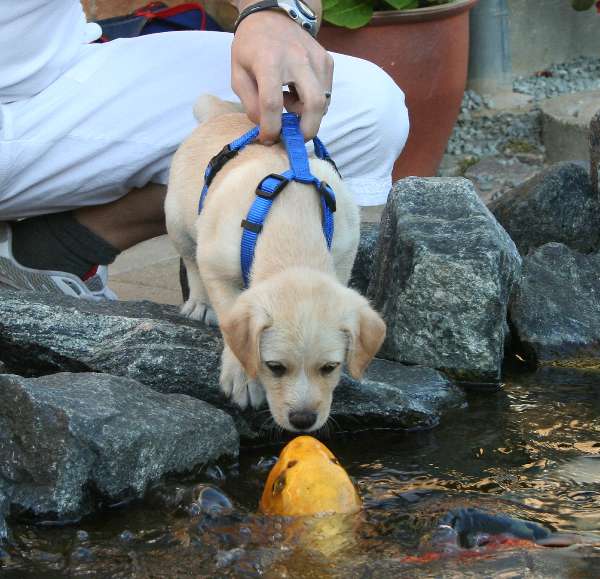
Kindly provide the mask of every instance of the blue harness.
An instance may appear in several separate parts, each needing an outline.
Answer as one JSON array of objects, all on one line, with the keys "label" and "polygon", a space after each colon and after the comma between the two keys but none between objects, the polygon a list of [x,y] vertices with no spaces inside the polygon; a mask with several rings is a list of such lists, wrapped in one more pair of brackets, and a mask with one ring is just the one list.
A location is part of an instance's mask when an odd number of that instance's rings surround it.
[{"label": "blue harness", "polygon": [[[282,117],[281,139],[286,149],[291,168],[281,174],[269,174],[256,187],[256,198],[241,225],[243,229],[241,243],[241,267],[244,287],[248,287],[257,239],[274,200],[290,181],[313,185],[321,199],[323,233],[329,250],[330,250],[334,231],[334,213],[336,209],[335,195],[332,189],[325,181],[321,181],[311,173],[303,135],[300,129],[298,115],[285,112]],[[198,214],[202,211],[208,189],[218,171],[243,148],[257,139],[259,128],[255,127],[225,147],[210,160],[204,175],[204,184],[199,201]],[[313,140],[315,153],[317,157],[330,163],[339,174],[323,143],[316,136]]]}]

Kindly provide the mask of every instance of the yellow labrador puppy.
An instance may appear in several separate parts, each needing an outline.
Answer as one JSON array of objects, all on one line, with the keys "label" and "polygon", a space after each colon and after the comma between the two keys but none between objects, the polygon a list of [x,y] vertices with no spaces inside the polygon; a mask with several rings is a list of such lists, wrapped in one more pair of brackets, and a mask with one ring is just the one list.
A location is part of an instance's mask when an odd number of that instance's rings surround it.
[{"label": "yellow labrador puppy", "polygon": [[346,361],[352,377],[359,378],[380,347],[385,335],[385,324],[363,296],[346,287],[359,242],[359,213],[350,193],[333,168],[325,161],[311,158],[310,167],[314,175],[330,184],[336,196],[335,228],[331,251],[327,247],[322,228],[320,199],[313,185],[290,182],[275,200],[257,241],[249,288],[244,291],[240,263],[241,224],[254,200],[256,186],[268,174],[285,172],[290,166],[283,146],[249,145],[219,171],[210,186],[201,214],[197,211],[204,171],[210,159],[226,145],[252,128],[252,124],[237,106],[209,96],[202,96],[195,107],[195,115],[201,124],[181,146],[173,159],[165,207],[168,233],[183,259],[189,279],[190,296],[181,311],[189,317],[219,325],[225,340],[220,381],[222,390],[240,407],[259,407],[266,398],[272,415],[277,424],[290,431],[310,431],[323,427],[329,416],[333,391],[339,380],[342,365]]}]

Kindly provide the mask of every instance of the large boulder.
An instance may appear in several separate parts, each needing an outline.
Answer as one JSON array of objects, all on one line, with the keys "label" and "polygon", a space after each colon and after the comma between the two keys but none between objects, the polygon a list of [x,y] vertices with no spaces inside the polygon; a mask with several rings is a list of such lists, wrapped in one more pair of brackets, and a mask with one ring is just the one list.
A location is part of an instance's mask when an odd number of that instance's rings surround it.
[{"label": "large boulder", "polygon": [[[31,375],[62,371],[83,372],[100,372],[133,378],[160,392],[189,394],[225,410],[234,417],[240,434],[247,439],[261,436],[261,424],[269,422],[266,415],[251,411],[241,412],[226,400],[218,387],[219,363],[222,342],[218,331],[180,316],[175,307],[142,302],[118,302],[102,303],[23,292],[0,291],[0,350],[7,365],[13,372]],[[344,377],[334,397],[333,415],[336,420],[357,428],[379,427],[384,416],[386,426],[400,429],[431,426],[447,408],[463,404],[462,394],[438,373],[424,368],[420,373],[399,364],[389,378],[379,375],[376,381],[367,379],[359,383]],[[366,395],[372,400],[368,410],[352,401]],[[437,390],[437,396],[423,397],[433,384]]]},{"label": "large boulder", "polygon": [[382,220],[378,249],[368,293],[374,305],[387,322],[388,333],[380,355],[388,359],[438,368],[461,381],[476,383],[495,383],[499,381],[507,331],[506,316],[508,301],[513,282],[517,279],[521,260],[515,245],[479,198],[472,184],[467,180],[459,178],[408,178],[396,183],[389,198]]},{"label": "large boulder", "polygon": [[239,438],[231,417],[206,403],[187,396],[161,394],[131,379],[99,374],[61,373],[40,378],[24,378],[14,375],[0,375],[0,494],[7,496],[13,514],[51,515],[60,519],[78,517],[91,511],[98,500],[118,500],[141,496],[149,484],[168,473],[188,471],[226,455],[237,455]]},{"label": "large boulder", "polygon": [[578,251],[585,253],[591,252],[600,247],[600,197],[593,191],[587,170],[575,163],[565,162],[552,166],[518,187],[506,193],[499,199],[490,205],[490,209],[512,238],[523,256],[546,243],[555,242],[562,243]]},{"label": "large boulder", "polygon": [[600,254],[585,255],[574,251],[562,244],[550,243],[542,247],[524,259],[522,276],[510,304],[510,320],[518,341],[526,356],[538,365],[558,365],[578,367],[600,366]]}]

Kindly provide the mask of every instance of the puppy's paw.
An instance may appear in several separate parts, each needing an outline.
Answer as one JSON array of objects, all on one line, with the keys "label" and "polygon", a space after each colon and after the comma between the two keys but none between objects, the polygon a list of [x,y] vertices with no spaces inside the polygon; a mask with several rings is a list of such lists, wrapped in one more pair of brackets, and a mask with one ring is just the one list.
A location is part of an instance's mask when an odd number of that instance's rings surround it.
[{"label": "puppy's paw", "polygon": [[180,310],[183,315],[195,320],[201,321],[209,326],[218,327],[218,322],[217,317],[213,309],[208,304],[196,300],[190,297],[185,303]]},{"label": "puppy's paw", "polygon": [[263,387],[258,381],[254,380],[249,380],[247,386],[248,396],[250,404],[252,408],[257,409],[264,405],[266,401],[266,395]]},{"label": "puppy's paw", "polygon": [[244,410],[249,405],[253,408],[259,408],[265,403],[265,393],[261,384],[257,381],[249,379],[238,360],[227,348],[223,352],[221,373],[220,380],[220,386],[225,395],[230,398],[238,406]]}]

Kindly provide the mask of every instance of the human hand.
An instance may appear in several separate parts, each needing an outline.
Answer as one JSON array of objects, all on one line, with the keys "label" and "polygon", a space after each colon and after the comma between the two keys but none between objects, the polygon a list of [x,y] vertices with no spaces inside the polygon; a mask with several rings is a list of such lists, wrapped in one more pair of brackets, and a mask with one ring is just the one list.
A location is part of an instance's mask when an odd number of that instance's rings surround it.
[{"label": "human hand", "polygon": [[[281,115],[284,104],[287,110],[301,115],[300,127],[307,140],[316,136],[323,116],[329,104],[326,94],[331,92],[333,76],[333,59],[315,39],[286,15],[273,10],[265,10],[246,17],[240,24],[233,40],[231,61],[233,90],[240,98],[249,118],[260,127],[259,139],[264,144],[271,144],[278,140],[281,126]],[[287,84],[291,92],[284,92],[281,88]]]}]

